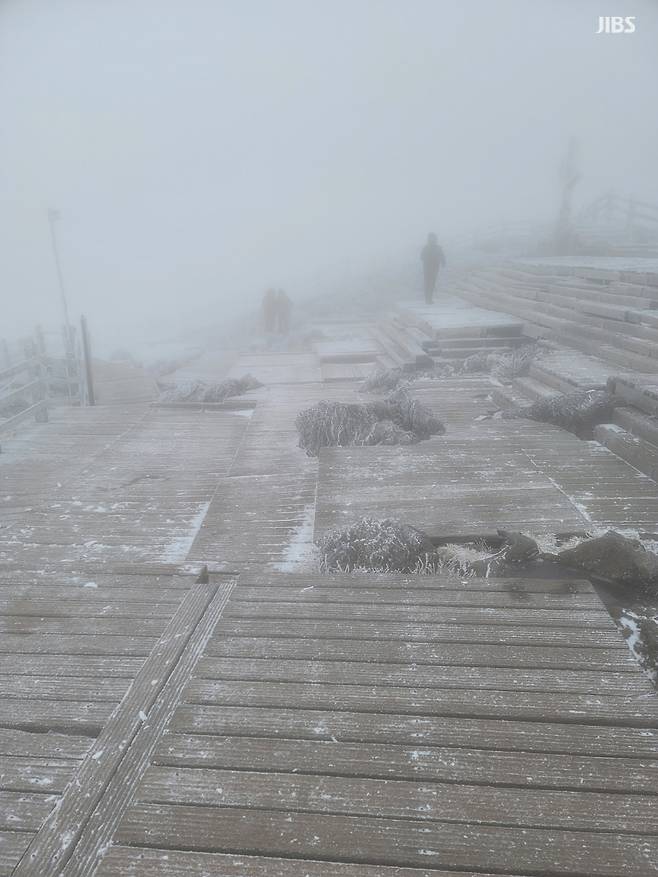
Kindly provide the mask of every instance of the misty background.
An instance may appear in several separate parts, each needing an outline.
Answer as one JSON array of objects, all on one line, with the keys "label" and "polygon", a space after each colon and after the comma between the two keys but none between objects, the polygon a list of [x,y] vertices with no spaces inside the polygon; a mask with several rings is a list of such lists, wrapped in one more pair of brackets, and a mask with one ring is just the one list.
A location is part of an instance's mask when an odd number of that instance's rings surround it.
[{"label": "misty background", "polygon": [[[656,123],[658,7],[652,2],[569,0],[406,0],[275,0],[4,0],[0,5],[0,201],[2,336],[30,332],[37,321],[53,329],[62,322],[46,209],[60,210],[57,233],[72,319],[86,312],[95,338],[104,349],[221,325],[258,304],[268,285],[283,286],[294,300],[321,293],[329,297],[373,274],[414,262],[429,229],[436,231],[450,258],[451,241],[496,221],[553,221],[559,205],[558,167],[571,135],[579,139],[583,177],[576,194],[577,205],[609,190],[658,203],[658,127]],[[636,15],[633,35],[595,35],[599,15]]]}]

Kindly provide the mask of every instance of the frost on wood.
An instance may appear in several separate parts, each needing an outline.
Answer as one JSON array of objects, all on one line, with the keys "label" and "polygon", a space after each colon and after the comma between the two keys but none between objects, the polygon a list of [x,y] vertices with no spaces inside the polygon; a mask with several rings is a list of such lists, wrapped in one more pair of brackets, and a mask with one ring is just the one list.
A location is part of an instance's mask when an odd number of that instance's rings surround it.
[{"label": "frost on wood", "polygon": [[383,571],[417,572],[434,563],[437,559],[434,546],[430,538],[423,531],[391,519],[380,520],[363,518],[352,525],[329,532],[320,543],[323,569],[327,571],[352,571],[356,569]]},{"label": "frost on wood", "polygon": [[217,383],[209,383],[199,380],[176,384],[168,384],[160,383],[160,402],[187,402],[216,403],[221,402],[230,397],[241,395],[250,390],[261,387],[262,383],[249,374],[240,378],[227,380]]},{"label": "frost on wood", "polygon": [[634,610],[622,610],[618,623],[631,651],[654,684],[658,683],[658,615],[654,607]]},{"label": "frost on wood", "polygon": [[304,448],[308,456],[317,456],[321,448],[339,446],[357,446],[381,444],[411,444],[445,432],[445,427],[426,406],[410,397],[404,390],[398,390],[386,399],[365,404],[322,401],[316,405],[299,413],[296,419],[296,425],[299,435],[299,447]]}]

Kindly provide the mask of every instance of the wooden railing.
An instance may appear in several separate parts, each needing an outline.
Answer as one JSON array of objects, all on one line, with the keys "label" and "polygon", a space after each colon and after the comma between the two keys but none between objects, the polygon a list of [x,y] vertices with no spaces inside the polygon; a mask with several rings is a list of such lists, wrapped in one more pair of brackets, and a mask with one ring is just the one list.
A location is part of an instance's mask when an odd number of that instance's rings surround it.
[{"label": "wooden railing", "polygon": [[5,433],[12,430],[21,421],[33,417],[38,421],[48,421],[48,389],[43,358],[37,354],[28,357],[0,371],[0,432]]},{"label": "wooden railing", "polygon": [[61,332],[44,332],[38,326],[32,336],[19,342],[10,343],[5,339],[0,339],[0,433],[8,433],[23,420],[33,417],[38,421],[48,421],[48,408],[58,401],[74,405],[94,405],[94,399],[89,336],[86,322],[83,317],[79,341],[73,326]]}]

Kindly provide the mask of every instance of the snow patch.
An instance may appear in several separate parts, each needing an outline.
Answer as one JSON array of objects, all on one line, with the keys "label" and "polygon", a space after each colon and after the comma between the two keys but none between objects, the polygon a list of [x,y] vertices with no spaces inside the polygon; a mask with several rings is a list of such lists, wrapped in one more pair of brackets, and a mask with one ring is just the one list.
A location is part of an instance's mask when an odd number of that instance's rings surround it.
[{"label": "snow patch", "polygon": [[310,569],[316,569],[319,561],[319,555],[317,547],[313,542],[315,509],[315,503],[310,503],[305,506],[301,522],[293,532],[285,551],[283,560],[274,565],[277,570],[287,572],[299,571],[303,568]]},{"label": "snow patch", "polygon": [[164,548],[162,556],[164,561],[169,562],[181,562],[186,559],[200,530],[210,505],[210,500],[209,501],[199,504],[197,512],[190,522],[188,534],[174,538]]}]

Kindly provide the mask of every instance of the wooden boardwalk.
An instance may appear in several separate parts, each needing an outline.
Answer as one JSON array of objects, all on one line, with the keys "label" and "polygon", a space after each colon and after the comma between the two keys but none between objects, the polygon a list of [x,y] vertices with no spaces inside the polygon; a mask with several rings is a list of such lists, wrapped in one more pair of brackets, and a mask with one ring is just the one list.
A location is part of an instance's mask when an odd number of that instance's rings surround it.
[{"label": "wooden boardwalk", "polygon": [[[252,354],[220,362],[234,374],[257,371],[269,386],[254,395],[254,411],[151,408],[143,402],[61,412],[3,442],[0,469],[0,876],[149,877],[431,877],[503,875],[510,877],[641,877],[658,872],[658,700],[589,582],[572,579],[463,580],[449,576],[318,575],[307,560],[315,532],[367,512],[402,517],[439,535],[487,533],[504,523],[544,532],[624,526],[656,532],[657,486],[602,447],[536,424],[490,420],[489,384],[478,377],[421,385],[413,392],[446,420],[447,435],[414,447],[332,450],[313,460],[296,447],[296,412],[321,399],[358,400],[354,375],[325,369],[337,355],[330,345],[316,354]],[[211,361],[187,368],[211,377]],[[210,581],[196,581],[203,563],[210,567]]]}]

